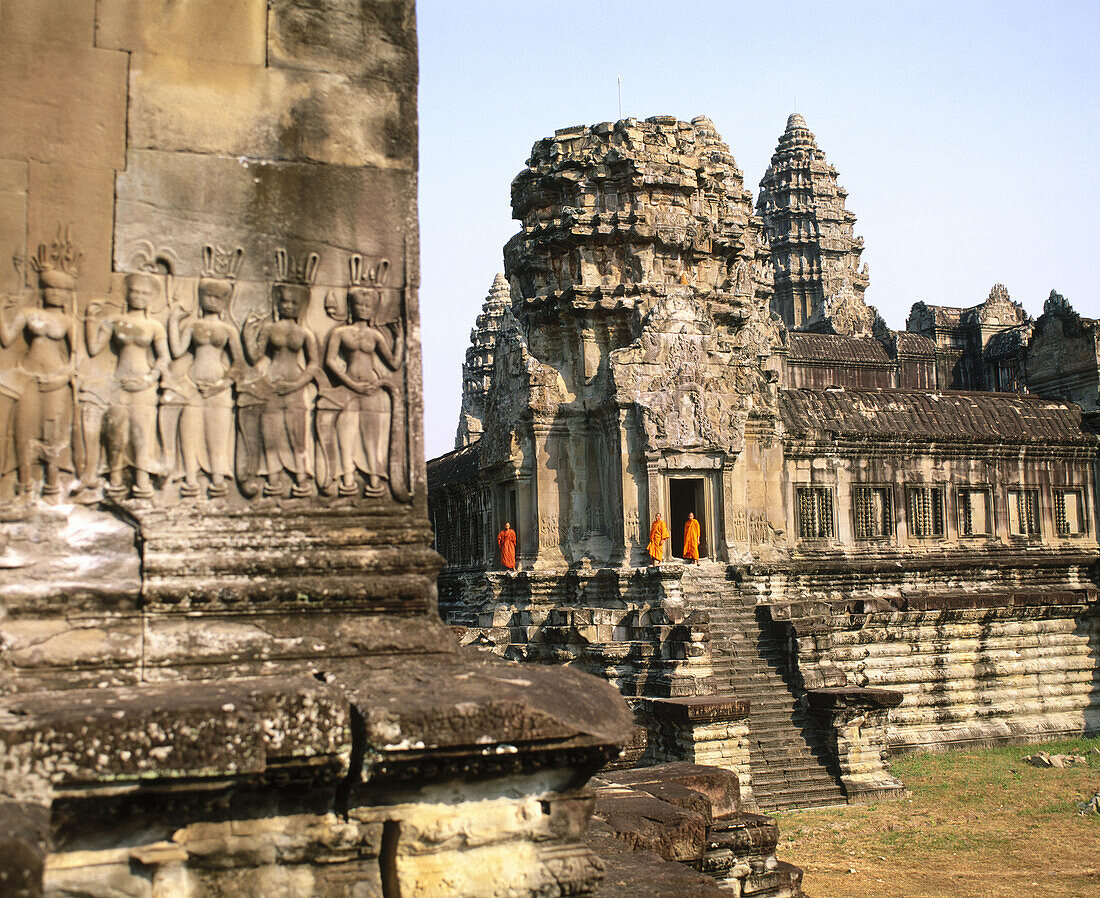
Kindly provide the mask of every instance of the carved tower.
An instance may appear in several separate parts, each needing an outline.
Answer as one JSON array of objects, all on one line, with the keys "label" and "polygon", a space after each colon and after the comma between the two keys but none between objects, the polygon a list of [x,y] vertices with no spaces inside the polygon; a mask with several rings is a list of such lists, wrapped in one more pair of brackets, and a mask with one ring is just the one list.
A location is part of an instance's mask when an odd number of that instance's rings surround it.
[{"label": "carved tower", "polygon": [[486,404],[492,377],[495,344],[505,312],[510,303],[510,291],[508,283],[503,273],[497,273],[471,334],[462,371],[462,402],[455,448],[460,448],[477,441],[483,435]]},{"label": "carved tower", "polygon": [[757,208],[770,236],[775,286],[772,307],[789,327],[801,328],[835,294],[852,292],[860,302],[869,283],[869,273],[867,265],[859,266],[864,239],[852,235],[856,217],[845,206],[847,191],[838,184],[838,172],[827,160],[801,115],[795,112],[789,118],[760,186]]},{"label": "carved tower", "polygon": [[703,466],[707,473],[688,477],[698,488],[698,509],[708,508],[713,551],[720,552],[717,536],[723,468],[737,453],[764,359],[771,353],[774,326],[768,320],[771,278],[765,234],[731,153],[705,116],[687,123],[660,116],[564,129],[535,144],[526,167],[512,183],[513,213],[523,228],[505,247],[506,270],[515,303],[503,316],[480,456],[482,471],[495,492],[491,503],[519,524],[520,562],[537,566],[625,564],[644,551],[641,522],[668,505],[668,481],[678,470]]}]

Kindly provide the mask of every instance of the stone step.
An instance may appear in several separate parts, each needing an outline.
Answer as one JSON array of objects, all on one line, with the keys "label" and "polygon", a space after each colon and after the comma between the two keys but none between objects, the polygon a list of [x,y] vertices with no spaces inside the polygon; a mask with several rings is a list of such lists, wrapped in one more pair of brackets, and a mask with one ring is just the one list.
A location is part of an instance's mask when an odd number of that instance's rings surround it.
[{"label": "stone step", "polygon": [[788,661],[783,646],[762,628],[754,598],[741,595],[733,582],[694,576],[684,581],[685,600],[689,606],[707,612],[710,623],[713,680],[718,691],[731,693],[750,702],[749,729],[749,757],[757,800],[763,808],[813,807],[844,802],[843,791],[821,759],[826,756],[817,733],[806,731],[807,721],[803,718],[800,705],[785,677]]}]

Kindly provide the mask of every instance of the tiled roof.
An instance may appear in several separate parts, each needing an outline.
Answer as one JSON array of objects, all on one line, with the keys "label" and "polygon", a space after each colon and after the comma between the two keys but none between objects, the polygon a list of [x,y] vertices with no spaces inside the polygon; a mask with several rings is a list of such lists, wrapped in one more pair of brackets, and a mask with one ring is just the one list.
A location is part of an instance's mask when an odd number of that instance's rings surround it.
[{"label": "tiled roof", "polygon": [[984,354],[987,359],[996,359],[1006,357],[1017,356],[1027,342],[1029,327],[1016,327],[1003,330],[992,335],[986,345]]},{"label": "tiled roof", "polygon": [[844,336],[792,331],[790,335],[790,348],[788,359],[793,362],[841,362],[888,365],[892,363],[882,344],[872,336]]},{"label": "tiled roof", "polygon": [[957,325],[963,313],[971,309],[967,309],[954,307],[933,305],[925,303],[925,307],[932,314],[935,325],[939,327],[949,327]]},{"label": "tiled roof", "polygon": [[933,340],[916,333],[905,331],[895,331],[898,351],[910,356],[917,355],[934,356],[936,345]]},{"label": "tiled roof", "polygon": [[478,474],[480,450],[478,441],[427,461],[427,479],[429,492],[446,486],[476,479]]},{"label": "tiled roof", "polygon": [[858,438],[983,443],[1053,443],[1096,444],[1097,438],[1081,430],[1081,409],[1078,405],[1022,395],[967,392],[929,392],[904,390],[820,390],[799,389],[780,391],[780,412],[785,429],[792,434],[831,434]]}]

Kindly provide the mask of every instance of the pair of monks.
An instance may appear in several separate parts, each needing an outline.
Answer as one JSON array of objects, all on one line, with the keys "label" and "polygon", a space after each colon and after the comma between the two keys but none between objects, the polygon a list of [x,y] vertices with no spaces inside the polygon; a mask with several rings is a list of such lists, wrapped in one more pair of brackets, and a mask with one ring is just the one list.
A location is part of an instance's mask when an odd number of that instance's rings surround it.
[{"label": "pair of monks", "polygon": [[[650,530],[650,539],[647,550],[654,563],[660,563],[663,559],[663,543],[670,538],[672,534],[658,512]],[[511,529],[510,522],[506,522],[503,529],[498,535],[498,542],[501,564],[505,569],[514,570],[516,566],[516,532]],[[685,526],[683,544],[683,558],[690,562],[698,562],[699,556],[700,526],[693,513],[689,513]]]},{"label": "pair of monks", "polygon": [[[683,543],[683,558],[692,563],[697,563],[699,558],[700,526],[693,513],[689,513],[688,518],[685,523]],[[663,542],[671,537],[671,533],[662,518],[661,514],[657,513],[650,532],[650,539],[647,550],[654,563],[660,563],[663,559]]]}]

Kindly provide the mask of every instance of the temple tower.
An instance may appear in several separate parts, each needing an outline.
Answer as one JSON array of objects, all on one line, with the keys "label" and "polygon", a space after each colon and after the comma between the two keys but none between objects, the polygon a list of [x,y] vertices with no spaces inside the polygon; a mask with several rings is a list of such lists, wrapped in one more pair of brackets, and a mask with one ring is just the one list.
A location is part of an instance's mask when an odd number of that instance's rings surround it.
[{"label": "temple tower", "polygon": [[503,273],[497,273],[471,334],[462,370],[462,403],[455,445],[457,449],[477,441],[483,433],[486,404],[492,377],[495,344],[505,312],[510,303],[510,288]]},{"label": "temple tower", "polygon": [[763,358],[771,354],[771,273],[765,234],[735,161],[708,118],[698,117],[688,124],[668,115],[563,129],[538,142],[512,186],[513,213],[523,226],[505,247],[506,272],[514,302],[504,315],[495,348],[494,373],[479,453],[481,472],[501,521],[518,522],[520,563],[540,567],[623,564],[644,554],[641,522],[683,500],[705,517],[712,552],[719,554],[724,468],[737,455],[749,407]]},{"label": "temple tower", "polygon": [[867,265],[859,266],[864,239],[852,236],[856,217],[844,207],[847,191],[838,184],[838,172],[827,160],[801,115],[795,112],[789,118],[760,186],[757,209],[770,235],[775,288],[771,306],[789,327],[801,328],[832,295],[850,289],[861,302],[869,282]]}]

